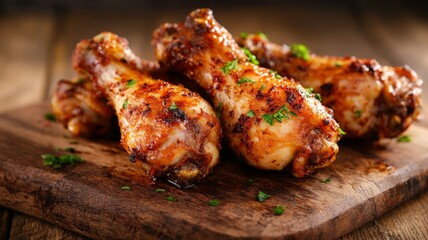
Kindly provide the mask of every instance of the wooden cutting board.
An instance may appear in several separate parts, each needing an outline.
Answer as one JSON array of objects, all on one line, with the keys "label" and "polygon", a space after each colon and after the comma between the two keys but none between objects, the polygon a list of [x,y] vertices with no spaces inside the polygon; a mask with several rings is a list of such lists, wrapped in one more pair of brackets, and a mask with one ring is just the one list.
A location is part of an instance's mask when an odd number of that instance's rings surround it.
[{"label": "wooden cutting board", "polygon": [[[269,172],[256,170],[246,166],[227,150],[222,151],[221,163],[207,179],[192,188],[182,190],[162,181],[152,185],[143,180],[137,167],[129,161],[127,156],[115,139],[89,140],[78,138],[70,138],[67,133],[59,124],[46,121],[43,115],[49,111],[47,104],[40,104],[0,115],[0,205],[40,218],[93,238],[104,239],[147,239],[151,238],[178,239],[277,238],[320,239],[336,238],[378,217],[426,188],[428,180],[428,129],[414,125],[407,133],[414,141],[407,143],[399,143],[394,140],[386,141],[376,145],[362,142],[341,142],[339,157],[333,165],[305,179],[296,179],[287,172]],[[43,165],[40,155],[47,153],[58,153],[55,148],[71,147],[76,148],[77,154],[85,158],[85,162],[55,170]],[[259,190],[272,196],[262,204],[255,199]],[[283,215],[275,216],[273,208],[278,205],[286,207]],[[211,206],[207,203],[212,199],[220,200],[220,206]],[[175,197],[177,202],[166,201],[167,196]],[[120,190],[123,185],[129,186],[132,190]],[[154,192],[159,188],[167,192]]]}]

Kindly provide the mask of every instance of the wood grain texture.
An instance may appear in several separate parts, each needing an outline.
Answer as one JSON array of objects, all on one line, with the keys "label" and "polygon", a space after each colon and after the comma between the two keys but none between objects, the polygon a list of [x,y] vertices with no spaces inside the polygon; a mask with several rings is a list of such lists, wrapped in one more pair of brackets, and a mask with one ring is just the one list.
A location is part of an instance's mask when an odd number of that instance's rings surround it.
[{"label": "wood grain texture", "polygon": [[21,213],[14,213],[14,217],[12,223],[12,227],[10,230],[10,239],[24,239],[28,240],[45,239],[50,239],[73,240],[84,240],[88,238],[78,234],[65,229],[35,218]]},{"label": "wood grain texture", "polygon": [[45,94],[45,87],[47,83],[47,71],[50,41],[53,28],[53,18],[49,11],[34,13],[36,12],[20,11],[18,12],[11,12],[6,15],[0,15],[0,53],[0,103],[0,111],[6,110],[41,101]]},{"label": "wood grain texture", "polygon": [[1,207],[0,208],[0,239],[7,239],[9,238],[9,234],[11,222],[12,213],[11,210]]},{"label": "wood grain texture", "polygon": [[[153,185],[144,184],[137,167],[128,161],[125,152],[112,140],[90,141],[81,138],[75,147],[79,154],[86,159],[84,163],[54,171],[42,165],[41,154],[55,152],[54,147],[69,147],[71,139],[64,137],[65,132],[58,124],[46,123],[42,114],[47,110],[46,105],[39,105],[0,115],[0,205],[29,214],[88,236],[101,239],[130,238],[188,237],[200,239],[247,237],[251,238],[268,237],[294,237],[302,239],[315,238],[328,239],[338,237],[383,214],[426,188],[428,179],[428,147],[425,143],[428,129],[415,126],[408,132],[415,140],[410,143],[387,142],[378,147],[361,144],[342,144],[338,160],[329,168],[323,170],[306,179],[292,178],[289,173],[265,172],[252,169],[241,164],[236,157],[224,150],[221,163],[205,181],[190,189],[181,190],[161,181]],[[261,204],[255,200],[257,191],[263,191],[273,196]],[[277,205],[283,205],[287,209],[282,216],[275,216],[272,209]],[[215,198],[220,200],[220,207],[210,207],[208,201]],[[177,197],[177,202],[166,201],[165,196]],[[250,178],[256,180],[253,185],[247,186],[245,181]],[[154,193],[155,188],[165,188],[165,193]],[[119,190],[124,185],[131,186],[131,191]],[[394,170],[387,172],[385,166],[393,166]],[[330,183],[321,183],[326,178],[332,179]]]},{"label": "wood grain texture", "polygon": [[424,193],[409,201],[404,204],[397,209],[391,212],[386,214],[378,220],[368,223],[361,228],[346,235],[341,238],[342,240],[361,239],[397,239],[401,240],[410,239],[425,239],[428,235],[428,218],[426,214],[422,214],[428,209],[428,192],[425,191]]},{"label": "wood grain texture", "polygon": [[[310,4],[286,4],[276,7],[261,5],[256,7],[249,5],[234,7],[214,7],[216,16],[232,33],[264,31],[273,41],[287,43],[298,42],[306,44],[313,51],[319,53],[342,55],[348,54],[363,57],[375,57],[382,63],[407,64],[417,71],[423,79],[427,78],[426,52],[428,46],[424,41],[428,29],[426,25],[427,21],[419,17],[426,15],[424,9],[419,7],[421,15],[415,15],[405,7],[383,2],[377,6],[372,2],[358,2],[364,4],[361,19],[353,19],[351,12],[346,3],[337,6],[319,4],[315,7]],[[40,99],[40,94],[46,82],[35,80],[47,75],[54,83],[58,78],[74,76],[69,63],[72,48],[79,39],[89,37],[102,30],[116,31],[129,39],[132,47],[137,54],[145,58],[152,59],[152,50],[148,46],[151,30],[163,21],[180,21],[193,7],[182,6],[153,11],[149,8],[128,10],[123,6],[119,9],[95,9],[82,11],[75,9],[52,16],[50,12],[24,11],[0,12],[1,51],[0,58],[0,110],[11,109]],[[427,209],[428,201],[428,192],[426,192],[374,222],[369,223],[345,236],[344,239],[422,239],[418,236],[424,236],[427,228],[423,225],[428,219]],[[54,225],[49,224],[38,230],[49,232]],[[49,34],[55,34],[51,47],[51,53],[47,47],[51,41]],[[13,45],[27,46],[15,53]],[[424,94],[424,104],[428,103],[428,94]],[[10,218],[14,214],[9,210],[5,210]],[[424,84],[424,91],[428,92],[428,84]],[[40,74],[47,68],[49,72],[45,75]],[[428,128],[428,121],[420,123]],[[0,217],[0,226],[4,225],[4,220]],[[50,31],[53,25],[56,32]],[[383,233],[395,233],[387,236]]]}]

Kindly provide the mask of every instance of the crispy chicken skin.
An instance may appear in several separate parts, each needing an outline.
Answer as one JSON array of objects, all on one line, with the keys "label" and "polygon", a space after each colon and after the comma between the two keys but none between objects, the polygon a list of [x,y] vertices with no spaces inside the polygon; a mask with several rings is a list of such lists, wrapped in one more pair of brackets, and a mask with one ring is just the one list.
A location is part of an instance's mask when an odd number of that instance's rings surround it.
[{"label": "crispy chicken skin", "polygon": [[338,150],[337,141],[339,140],[338,125],[327,110],[320,102],[310,95],[297,83],[287,78],[277,79],[268,69],[260,67],[248,61],[246,56],[224,27],[217,23],[209,9],[199,9],[192,12],[186,19],[184,23],[176,24],[164,24],[154,32],[154,36],[152,42],[155,47],[155,53],[160,64],[170,69],[183,73],[203,87],[209,94],[220,115],[226,140],[230,148],[247,161],[251,165],[261,169],[274,170],[280,170],[290,164],[294,176],[303,177],[313,172],[317,169],[330,165],[335,159]]},{"label": "crispy chicken skin", "polygon": [[[104,137],[118,132],[117,119],[113,108],[109,105],[107,100],[101,92],[97,91],[91,80],[86,76],[81,76],[73,81],[65,80],[59,80],[54,89],[51,99],[51,108],[53,113],[56,117],[57,122],[62,123],[65,128],[74,136],[79,136],[93,138]],[[141,61],[141,65],[138,66],[137,70],[155,77],[163,79],[168,76],[165,72],[160,69],[158,64],[154,62]]]},{"label": "crispy chicken skin", "polygon": [[347,137],[354,138],[378,139],[396,137],[408,128],[418,117],[421,112],[421,87],[422,81],[417,77],[416,73],[407,67],[398,67],[382,66],[374,59],[358,59],[354,57],[336,57],[312,55],[308,61],[294,56],[287,45],[281,46],[271,42],[259,34],[249,34],[247,37],[242,37],[237,40],[240,45],[249,49],[257,58],[262,66],[276,70],[279,74],[298,80],[305,88],[313,88],[315,92],[320,93],[322,97],[322,103],[326,106],[332,108],[334,112],[334,118],[339,122]]},{"label": "crispy chicken skin", "polygon": [[103,32],[92,39],[80,41],[73,54],[73,66],[78,73],[89,76],[97,89],[105,96],[113,107],[117,116],[121,133],[121,144],[130,155],[130,161],[141,163],[147,171],[148,176],[158,177],[166,176],[169,181],[180,186],[185,186],[206,176],[218,162],[219,156],[221,130],[219,122],[211,106],[197,94],[189,91],[183,87],[174,85],[161,80],[155,80],[145,73],[141,72],[141,62],[132,52],[128,46],[127,40],[107,32]]},{"label": "crispy chicken skin", "polygon": [[54,90],[51,100],[51,106],[53,113],[56,117],[58,122],[62,123],[67,130],[74,136],[95,137],[103,136],[111,134],[115,122],[116,124],[114,111],[111,106],[109,106],[105,98],[95,91],[90,80],[84,78],[80,78],[75,81],[61,80],[58,82]]}]

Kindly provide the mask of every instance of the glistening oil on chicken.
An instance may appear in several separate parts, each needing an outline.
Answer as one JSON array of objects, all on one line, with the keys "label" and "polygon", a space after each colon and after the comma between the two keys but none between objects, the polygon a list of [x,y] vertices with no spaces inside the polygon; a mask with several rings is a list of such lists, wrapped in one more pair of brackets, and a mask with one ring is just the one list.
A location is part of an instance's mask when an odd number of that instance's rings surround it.
[{"label": "glistening oil on chicken", "polygon": [[328,109],[312,96],[308,95],[303,87],[299,84],[287,78],[278,79],[269,69],[260,67],[249,61],[245,54],[234,40],[229,32],[215,20],[210,9],[199,9],[192,12],[183,23],[175,24],[164,24],[154,32],[153,43],[155,47],[156,57],[161,65],[174,71],[181,72],[204,88],[210,96],[219,113],[227,143],[230,149],[243,158],[251,165],[257,168],[268,170],[281,170],[290,165],[294,176],[303,177],[321,168],[329,165],[335,160],[338,149],[337,142],[340,138],[339,126],[332,117]]},{"label": "glistening oil on chicken", "polygon": [[[311,88],[322,95],[322,104],[334,109],[334,116],[350,138],[378,139],[395,137],[406,129],[416,120],[421,108],[421,81],[409,67],[392,67],[379,65],[375,60],[350,57],[326,57],[313,54],[297,57],[287,45],[280,46],[270,42],[264,35],[256,34],[243,35],[237,39],[238,43],[247,49],[242,50],[223,27],[215,21],[211,11],[207,9],[200,9],[193,12],[181,24],[165,24],[155,31],[153,41],[160,64],[140,61],[130,50],[125,39],[110,33],[103,33],[90,40],[81,41],[75,52],[74,63],[81,80],[59,82],[52,98],[52,108],[59,121],[75,136],[102,136],[115,127],[113,121],[117,116],[122,134],[122,144],[130,155],[130,160],[145,167],[146,175],[156,177],[166,176],[172,183],[184,186],[200,180],[210,172],[218,161],[220,125],[216,115],[221,119],[228,147],[254,167],[269,170],[280,170],[288,166],[296,177],[303,177],[333,162],[338,150],[337,142],[340,138],[338,125],[332,117],[331,110],[322,106],[304,87]],[[195,94],[186,89],[153,79],[159,78],[178,83],[168,71],[186,74],[189,79],[179,78],[185,86],[199,84],[216,108],[216,112]],[[195,114],[194,100],[201,110]],[[258,66],[258,62],[272,71]],[[161,156],[162,160],[156,160],[156,156]]]},{"label": "glistening oil on chicken", "polygon": [[121,144],[130,155],[130,160],[143,165],[148,176],[157,177],[165,177],[171,182],[180,186],[186,186],[205,177],[218,162],[219,156],[221,131],[219,122],[211,106],[197,94],[188,90],[183,87],[171,84],[161,80],[156,80],[141,71],[141,61],[131,51],[126,40],[112,33],[104,32],[91,39],[81,41],[77,46],[73,54],[73,66],[79,74],[88,76],[93,82],[96,89],[100,91],[114,109],[118,119],[121,135]]},{"label": "glistening oil on chicken", "polygon": [[333,109],[335,118],[346,133],[347,138],[363,138],[375,140],[396,137],[407,129],[420,116],[422,103],[421,92],[422,80],[418,78],[417,74],[407,66],[401,67],[382,66],[375,59],[360,59],[353,57],[340,57],[320,56],[308,53],[306,59],[298,56],[293,51],[294,46],[280,45],[270,42],[265,36],[258,34],[245,34],[236,40],[241,46],[246,48],[255,55],[262,65],[276,71],[280,74],[298,80],[305,88],[311,88],[316,92],[321,94],[323,105]]}]

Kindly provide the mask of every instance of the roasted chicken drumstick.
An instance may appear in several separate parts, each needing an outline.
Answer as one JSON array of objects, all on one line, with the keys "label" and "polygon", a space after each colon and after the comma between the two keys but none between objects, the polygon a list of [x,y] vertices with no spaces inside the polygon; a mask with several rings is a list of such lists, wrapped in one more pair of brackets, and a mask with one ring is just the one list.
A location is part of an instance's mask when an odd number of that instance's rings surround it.
[{"label": "roasted chicken drumstick", "polygon": [[228,146],[238,155],[246,159],[249,164],[258,168],[272,170],[280,170],[291,164],[293,176],[302,177],[330,164],[334,161],[338,150],[337,142],[340,137],[338,132],[339,126],[324,106],[297,83],[287,78],[278,79],[268,69],[260,67],[248,61],[247,57],[224,27],[217,23],[209,9],[200,9],[192,12],[186,19],[184,23],[176,24],[164,24],[154,32],[153,42],[156,56],[161,65],[182,73],[194,80],[206,90],[210,95],[221,119]]},{"label": "roasted chicken drumstick", "polygon": [[421,111],[421,87],[422,81],[417,77],[416,73],[407,67],[398,67],[382,66],[376,61],[372,59],[358,59],[354,57],[336,57],[299,54],[298,49],[304,46],[295,45],[290,47],[285,45],[281,46],[271,42],[264,36],[259,34],[250,34],[241,37],[237,40],[240,45],[246,48],[256,56],[262,66],[275,70],[281,75],[292,78],[300,82],[305,88],[313,88],[315,92],[320,93],[324,105],[333,109],[335,118],[350,138],[360,138],[377,139],[393,137],[397,136],[409,127],[417,118]]},{"label": "roasted chicken drumstick", "polygon": [[[51,109],[58,122],[62,123],[65,128],[73,135],[91,138],[103,137],[118,132],[117,118],[115,114],[114,110],[102,93],[98,91],[91,80],[86,76],[81,76],[72,81],[66,80],[60,80],[56,85],[52,94],[51,101]],[[170,76],[160,69],[158,64],[154,62],[141,61],[136,70],[140,71],[153,77],[162,79]]]},{"label": "roasted chicken drumstick", "polygon": [[100,95],[94,88],[90,79],[80,78],[74,81],[62,80],[58,82],[54,90],[51,100],[51,108],[58,122],[61,122],[68,131],[75,136],[92,137],[98,137],[111,134],[115,124],[115,116],[114,111],[105,98]]},{"label": "roasted chicken drumstick", "polygon": [[221,133],[220,124],[211,106],[197,94],[186,89],[160,80],[155,80],[137,69],[141,69],[141,62],[131,51],[126,40],[108,32],[104,32],[89,40],[83,40],[77,46],[73,54],[73,65],[78,73],[89,76],[98,90],[106,97],[116,112],[120,128],[122,145],[130,155],[130,161],[142,163],[148,175],[155,177],[166,176],[169,181],[181,186],[188,185],[208,174],[218,161],[220,145],[219,140]]}]

